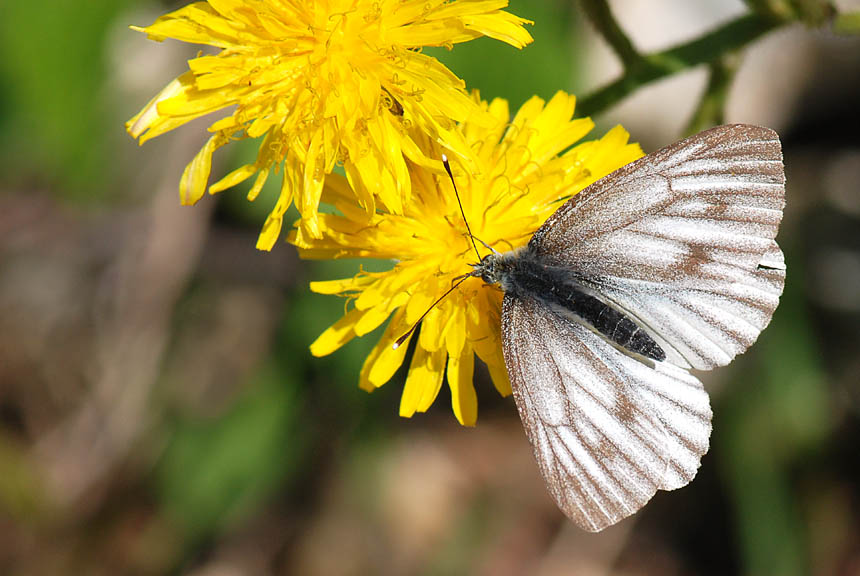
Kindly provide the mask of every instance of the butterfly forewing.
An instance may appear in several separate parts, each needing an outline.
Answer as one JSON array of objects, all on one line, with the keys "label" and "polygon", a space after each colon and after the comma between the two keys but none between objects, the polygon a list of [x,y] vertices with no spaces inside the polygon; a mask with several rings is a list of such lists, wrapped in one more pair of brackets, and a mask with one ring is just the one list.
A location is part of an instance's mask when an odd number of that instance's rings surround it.
[{"label": "butterfly forewing", "polygon": [[697,472],[701,456],[708,450],[711,414],[708,397],[698,380],[684,370],[661,362],[653,367],[622,353],[600,335],[535,300],[505,296],[502,322],[505,359],[517,407],[547,486],[560,508],[583,528],[596,532],[638,511],[658,489],[673,489],[687,484]]},{"label": "butterfly forewing", "polygon": [[784,177],[780,143],[776,133],[766,128],[735,124],[711,129],[644,157],[588,187],[561,207],[534,235],[528,247],[547,265],[565,268],[580,281],[638,321],[666,351],[669,361],[679,366],[706,369],[725,364],[753,343],[771,318],[783,288],[785,265],[775,240],[784,204]]}]

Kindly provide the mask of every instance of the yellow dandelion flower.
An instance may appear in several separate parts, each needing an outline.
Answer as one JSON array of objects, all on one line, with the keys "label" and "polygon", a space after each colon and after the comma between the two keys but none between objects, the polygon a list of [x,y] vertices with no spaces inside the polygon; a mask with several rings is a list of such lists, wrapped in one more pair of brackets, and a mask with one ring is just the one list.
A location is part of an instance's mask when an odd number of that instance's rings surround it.
[{"label": "yellow dandelion flower", "polygon": [[[393,269],[380,273],[359,272],[354,278],[311,283],[314,292],[347,296],[353,305],[340,320],[324,332],[310,347],[316,356],[328,355],[355,337],[369,333],[390,318],[384,334],[367,359],[360,374],[360,386],[369,391],[386,383],[403,363],[408,346],[391,347],[449,287],[456,277],[469,272],[476,258],[451,185],[438,163],[434,171],[411,165],[413,197],[400,214],[379,212],[368,221],[355,205],[345,181],[332,178],[324,191],[324,201],[336,206],[340,213],[320,216],[321,238],[299,249],[305,258],[374,258],[394,260]],[[525,245],[533,233],[564,201],[598,179],[643,155],[640,146],[628,143],[629,134],[619,125],[600,139],[574,145],[594,127],[590,119],[573,119],[575,97],[559,92],[546,104],[536,96],[523,105],[511,122],[506,100],[480,104],[496,121],[489,126],[465,122],[461,127],[465,140],[474,151],[480,177],[472,177],[466,169],[454,170],[463,208],[474,235],[501,252]],[[511,393],[501,350],[500,324],[502,292],[470,277],[428,313],[417,332],[408,337],[416,340],[399,411],[405,417],[428,410],[439,392],[446,374],[454,411],[461,424],[473,426],[477,417],[477,402],[472,380],[475,354],[487,365],[495,386],[504,397]],[[440,157],[441,149],[425,140],[428,156]]]},{"label": "yellow dandelion flower", "polygon": [[284,213],[294,201],[303,217],[301,233],[310,238],[321,236],[316,213],[325,179],[340,161],[354,189],[363,191],[357,199],[369,217],[380,204],[387,212],[400,213],[411,192],[405,157],[417,164],[428,164],[411,135],[418,131],[468,163],[469,150],[455,128],[455,123],[482,112],[464,91],[463,82],[437,60],[421,53],[422,46],[448,46],[486,35],[520,48],[533,40],[522,26],[528,22],[501,10],[508,0],[210,0],[193,3],[157,19],[150,27],[134,28],[159,41],[168,38],[220,48],[216,55],[202,55],[189,61],[189,70],[171,82],[126,124],[128,132],[142,143],[203,115],[232,107],[230,114],[209,126],[212,137],[188,165],[179,183],[182,204],[195,204],[207,189],[213,151],[236,139],[262,138],[257,158],[208,187],[213,194],[256,176],[247,198],[254,200],[271,172],[285,169],[279,200],[264,225],[257,248],[270,250],[280,233]]}]

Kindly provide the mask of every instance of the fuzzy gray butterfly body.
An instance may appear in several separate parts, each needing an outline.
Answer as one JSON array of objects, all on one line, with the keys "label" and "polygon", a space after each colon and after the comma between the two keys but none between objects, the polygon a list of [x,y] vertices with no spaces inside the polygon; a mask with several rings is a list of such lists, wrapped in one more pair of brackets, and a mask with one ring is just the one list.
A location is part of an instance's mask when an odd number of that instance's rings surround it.
[{"label": "fuzzy gray butterfly body", "polygon": [[658,489],[671,490],[691,482],[709,445],[712,415],[707,393],[688,369],[708,369],[725,364],[752,344],[770,320],[783,289],[786,265],[775,239],[784,207],[784,174],[779,139],[771,129],[736,124],[708,130],[649,155],[592,184],[558,209],[521,250],[485,257],[471,273],[505,290],[502,314],[503,353],[517,407],[547,486],[560,508],[583,528],[596,532],[640,510]]},{"label": "fuzzy gray butterfly body", "polygon": [[666,354],[648,333],[630,317],[600,298],[599,293],[593,295],[585,288],[580,280],[568,269],[545,264],[538,255],[527,247],[522,249],[502,254],[488,256],[475,266],[475,270],[486,283],[499,285],[506,294],[513,298],[531,298],[539,301],[542,305],[551,309],[557,314],[584,324],[629,353],[638,354],[657,361],[665,360]]}]

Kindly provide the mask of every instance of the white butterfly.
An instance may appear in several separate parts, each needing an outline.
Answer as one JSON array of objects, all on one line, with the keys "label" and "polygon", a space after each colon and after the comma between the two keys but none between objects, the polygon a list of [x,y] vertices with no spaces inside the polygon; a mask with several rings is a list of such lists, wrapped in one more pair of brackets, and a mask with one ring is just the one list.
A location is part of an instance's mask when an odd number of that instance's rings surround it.
[{"label": "white butterfly", "polygon": [[649,155],[601,179],[570,199],[537,231],[524,249],[484,257],[471,273],[505,290],[502,319],[503,351],[517,407],[549,491],[565,514],[586,530],[598,531],[638,511],[658,491],[680,488],[692,480],[709,445],[712,414],[707,393],[688,369],[706,370],[726,364],[752,344],[770,321],[783,289],[786,265],[775,239],[784,206],[784,172],[778,135],[768,128],[736,124],[708,130]]}]

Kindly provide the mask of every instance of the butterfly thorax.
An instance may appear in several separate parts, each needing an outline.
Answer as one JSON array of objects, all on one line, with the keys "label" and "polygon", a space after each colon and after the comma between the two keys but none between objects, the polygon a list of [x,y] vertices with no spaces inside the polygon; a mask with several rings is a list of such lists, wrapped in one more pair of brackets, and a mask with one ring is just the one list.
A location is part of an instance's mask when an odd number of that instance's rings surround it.
[{"label": "butterfly thorax", "polygon": [[473,267],[472,275],[479,276],[488,284],[497,284],[510,297],[535,300],[549,307],[558,314],[587,326],[618,346],[630,352],[658,361],[666,360],[666,353],[644,328],[622,311],[598,296],[598,292],[585,286],[583,280],[572,270],[546,264],[539,255],[527,247],[505,253],[488,255]]}]

